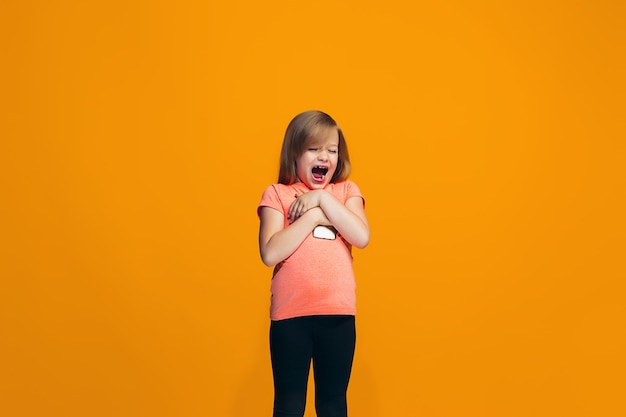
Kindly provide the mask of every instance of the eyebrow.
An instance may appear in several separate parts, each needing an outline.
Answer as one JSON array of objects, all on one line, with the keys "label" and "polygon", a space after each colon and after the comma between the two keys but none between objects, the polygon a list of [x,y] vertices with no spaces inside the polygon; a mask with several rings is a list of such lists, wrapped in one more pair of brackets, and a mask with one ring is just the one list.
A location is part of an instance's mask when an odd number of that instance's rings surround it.
[{"label": "eyebrow", "polygon": [[305,147],[306,149],[317,148],[325,147],[328,148],[338,148],[338,145],[336,145],[332,144],[327,146],[316,144],[311,144]]}]

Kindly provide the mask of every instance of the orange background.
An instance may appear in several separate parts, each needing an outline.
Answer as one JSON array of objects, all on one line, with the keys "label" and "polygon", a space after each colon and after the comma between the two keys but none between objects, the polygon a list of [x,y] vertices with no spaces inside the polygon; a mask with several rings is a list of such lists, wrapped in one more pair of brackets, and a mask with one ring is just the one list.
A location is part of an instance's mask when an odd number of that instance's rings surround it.
[{"label": "orange background", "polygon": [[271,414],[272,386],[267,338],[270,271],[258,257],[256,206],[265,187],[276,180],[281,139],[289,119],[302,110],[323,109],[335,117],[345,131],[354,165],[353,178],[365,193],[372,232],[371,246],[355,253],[359,305],[357,353],[348,399],[352,416],[494,416],[626,416],[625,245],[625,6],[618,1],[443,2],[363,1],[185,1],[174,2],[132,1],[22,1],[0,6],[2,60],[0,252],[0,414],[7,416],[267,416]]}]

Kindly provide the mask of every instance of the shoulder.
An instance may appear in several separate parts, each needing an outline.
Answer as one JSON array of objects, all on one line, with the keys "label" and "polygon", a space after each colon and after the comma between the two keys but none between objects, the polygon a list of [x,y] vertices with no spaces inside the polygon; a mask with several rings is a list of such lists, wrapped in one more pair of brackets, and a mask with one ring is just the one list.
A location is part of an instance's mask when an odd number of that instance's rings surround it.
[{"label": "shoulder", "polygon": [[293,185],[276,184],[272,184],[265,189],[262,195],[261,200],[260,206],[265,205],[276,207],[281,206],[283,201],[287,201],[290,197],[293,198],[295,192],[293,186]]},{"label": "shoulder", "polygon": [[329,191],[339,198],[345,201],[352,197],[359,197],[363,198],[361,191],[357,185],[357,184],[350,180],[345,180],[340,182],[331,184],[333,187]]},{"label": "shoulder", "polygon": [[361,194],[360,190],[356,183],[350,180],[345,180],[340,182],[332,184],[333,186],[334,191],[341,193],[350,194]]},{"label": "shoulder", "polygon": [[288,185],[277,183],[278,184],[273,184],[267,187],[264,192],[263,195],[270,194],[278,196],[289,195],[293,195],[294,191],[294,186],[292,185]]}]

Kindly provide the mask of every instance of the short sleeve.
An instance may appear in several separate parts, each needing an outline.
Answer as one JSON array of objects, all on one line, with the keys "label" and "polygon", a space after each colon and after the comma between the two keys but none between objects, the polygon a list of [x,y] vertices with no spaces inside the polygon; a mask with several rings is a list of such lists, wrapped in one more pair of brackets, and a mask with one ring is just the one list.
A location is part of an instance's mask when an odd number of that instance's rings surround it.
[{"label": "short sleeve", "polygon": [[363,201],[363,202],[365,206],[365,199],[362,194],[358,186],[353,182],[348,180],[345,185],[346,189],[345,190],[345,200],[344,204],[349,199],[353,197],[359,197],[364,200]]},{"label": "short sleeve", "polygon": [[257,215],[259,215],[261,207],[269,207],[274,209],[282,213],[283,212],[282,205],[278,192],[275,185],[272,185],[267,188],[262,195],[261,200],[257,208]]}]

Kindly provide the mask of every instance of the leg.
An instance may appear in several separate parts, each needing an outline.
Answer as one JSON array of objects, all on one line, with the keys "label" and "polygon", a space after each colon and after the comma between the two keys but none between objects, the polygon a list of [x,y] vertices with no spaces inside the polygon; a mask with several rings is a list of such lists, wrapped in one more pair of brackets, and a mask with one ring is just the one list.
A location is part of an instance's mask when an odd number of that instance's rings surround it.
[{"label": "leg", "polygon": [[313,360],[316,394],[316,409],[318,417],[347,417],[347,404],[346,395],[352,366],[356,340],[355,321],[354,316],[321,316],[317,322],[314,341]]},{"label": "leg", "polygon": [[312,353],[312,341],[310,329],[310,321],[305,317],[271,322],[270,331],[270,346],[274,383],[274,417],[303,417],[305,409],[307,385]]}]

